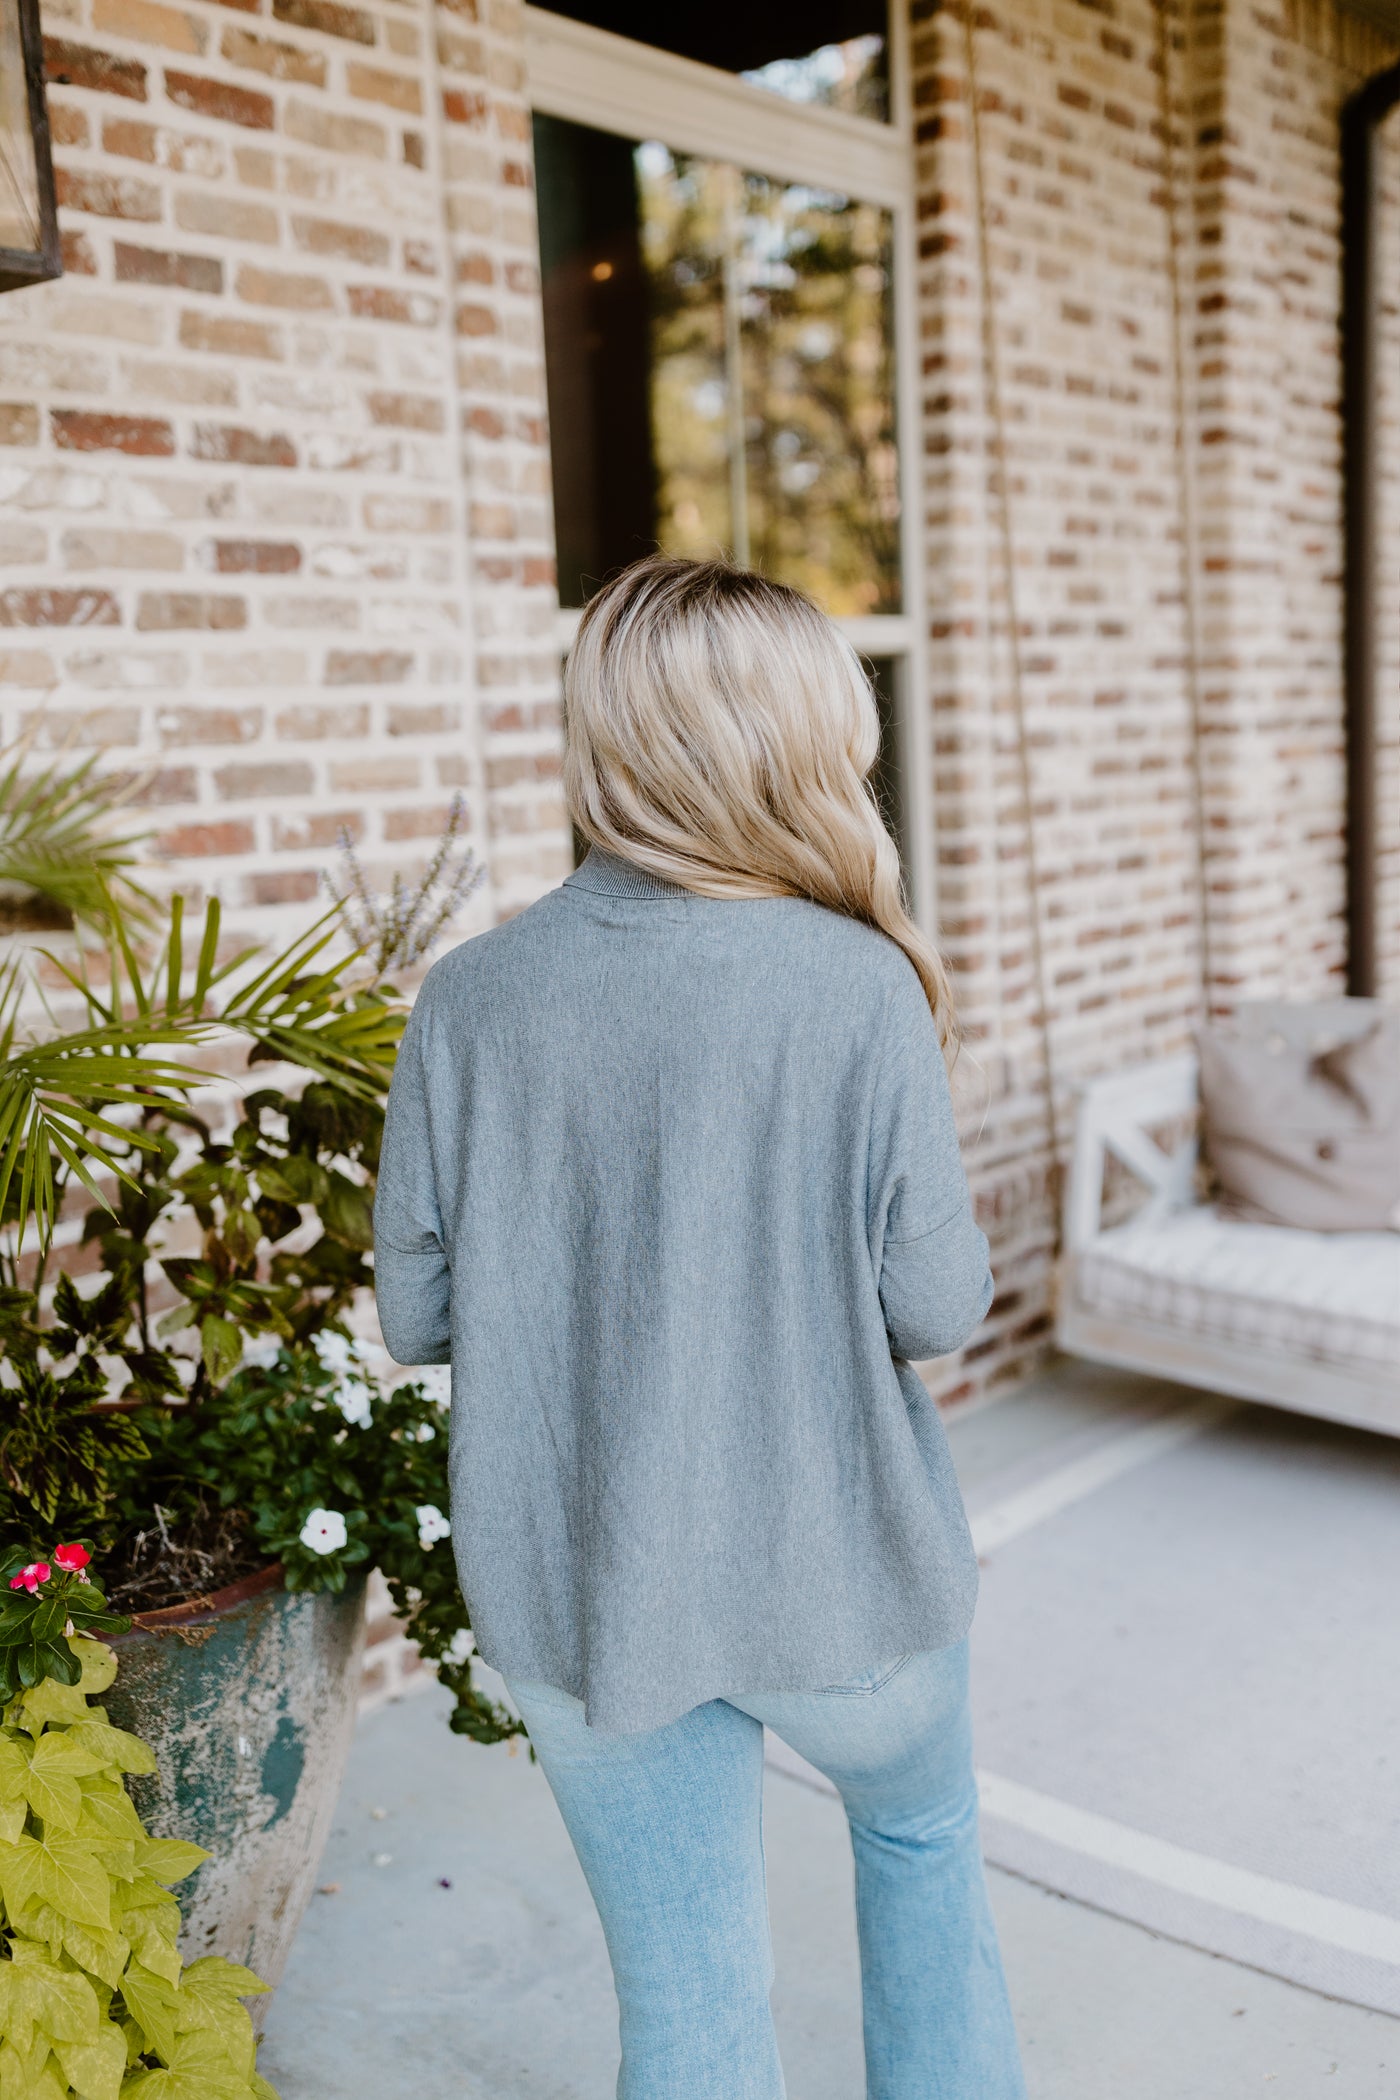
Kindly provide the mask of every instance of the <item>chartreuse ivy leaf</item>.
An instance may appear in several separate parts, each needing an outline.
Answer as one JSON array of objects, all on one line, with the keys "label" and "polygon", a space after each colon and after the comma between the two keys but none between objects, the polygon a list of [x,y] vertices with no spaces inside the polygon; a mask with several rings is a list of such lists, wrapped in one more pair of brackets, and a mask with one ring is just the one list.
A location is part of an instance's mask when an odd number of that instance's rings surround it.
[{"label": "chartreuse ivy leaf", "polygon": [[126,2045],[121,2030],[112,2026],[100,2027],[95,2035],[82,2042],[56,2042],[55,2053],[68,2084],[80,2100],[118,2100],[127,2065]]},{"label": "chartreuse ivy leaf", "polygon": [[79,1823],[82,1795],[78,1780],[103,1770],[109,1760],[74,1739],[74,1731],[49,1731],[34,1744],[24,1784],[30,1802],[36,1813],[43,1818],[47,1830],[73,1832]]},{"label": "chartreuse ivy leaf", "polygon": [[140,2073],[123,2088],[122,2100],[252,2100],[252,2090],[246,2077],[240,2075],[229,2061],[215,2034],[201,2030],[182,2034],[167,2058],[168,2068]]},{"label": "chartreuse ivy leaf", "polygon": [[49,1905],[37,1902],[27,1908],[18,1922],[28,1936],[48,1942],[51,1953],[66,1952],[70,1959],[115,1991],[119,1986],[131,1949],[129,1940],[116,1928],[105,1931],[81,1925],[63,1917]]},{"label": "chartreuse ivy leaf", "polygon": [[205,1957],[191,1965],[185,1972],[180,1995],[188,2022],[216,2033],[235,2068],[243,2077],[250,2077],[255,2066],[256,2045],[251,2020],[240,1999],[248,1994],[264,1992],[268,1987],[248,1969],[219,1957]]},{"label": "chartreuse ivy leaf", "polygon": [[40,2035],[30,2050],[21,2052],[7,2039],[0,2041],[0,2100],[69,2100],[65,2084],[53,2063],[48,2041]]},{"label": "chartreuse ivy leaf", "polygon": [[17,1842],[24,1829],[28,1811],[27,1800],[23,1796],[0,1802],[0,1843],[11,1845]]},{"label": "chartreuse ivy leaf", "polygon": [[84,1787],[78,1834],[107,1842],[113,1841],[134,1843],[146,1834],[131,1800],[120,1785],[95,1782]]},{"label": "chartreuse ivy leaf", "polygon": [[17,1938],[10,1943],[11,1961],[0,1964],[0,2032],[22,2052],[30,2051],[36,2030],[45,2041],[86,2039],[99,2028],[101,2013],[95,1991],[86,1977],[60,1967],[41,1943]]},{"label": "chartreuse ivy leaf", "polygon": [[185,1878],[211,1856],[206,1850],[189,1842],[172,1839],[146,1839],[137,1846],[137,1867],[161,1885],[172,1884]]},{"label": "chartreuse ivy leaf", "polygon": [[123,1772],[152,1775],[157,1769],[157,1760],[149,1747],[139,1736],[91,1717],[68,1730],[69,1738],[95,1759],[93,1770],[114,1765]]},{"label": "chartreuse ivy leaf", "polygon": [[111,1924],[108,1874],[93,1856],[90,1841],[46,1833],[42,1839],[23,1834],[13,1847],[0,1848],[0,1880],[7,1908],[12,1914],[36,1896],[67,1918],[105,1931]]},{"label": "chartreuse ivy leaf", "polygon": [[134,1950],[143,1966],[175,1988],[180,1985],[182,1962],[176,1944],[179,1923],[178,1908],[168,1930],[163,1929],[166,1922],[161,1914],[149,1911],[135,1913],[127,1922]]},{"label": "chartreuse ivy leaf", "polygon": [[0,1801],[10,1801],[23,1794],[29,1766],[24,1747],[10,1734],[0,1734]]},{"label": "chartreuse ivy leaf", "polygon": [[168,2063],[175,2048],[180,2025],[177,1988],[148,1969],[133,1956],[122,1981],[122,1995],[128,2012],[142,2033],[146,2050],[158,2054]]}]

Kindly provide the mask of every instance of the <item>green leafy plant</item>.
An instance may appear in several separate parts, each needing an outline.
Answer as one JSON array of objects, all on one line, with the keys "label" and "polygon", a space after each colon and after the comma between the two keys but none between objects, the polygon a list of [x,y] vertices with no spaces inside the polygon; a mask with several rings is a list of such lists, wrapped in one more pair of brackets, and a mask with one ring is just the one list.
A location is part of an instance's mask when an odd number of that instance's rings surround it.
[{"label": "green leafy plant", "polygon": [[124,1784],[124,1774],[154,1772],[155,1759],[142,1739],[111,1725],[97,1699],[117,1676],[116,1656],[95,1634],[124,1629],[90,1576],[88,1548],[79,1542],[54,1547],[46,1560],[12,1552],[0,1566],[0,2087],[5,2100],[277,2100],[256,2068],[256,2041],[243,1998],[266,1988],[253,1972],[215,1956],[184,1965],[177,1947],[181,1910],[170,1888],[208,1857],[197,1845],[149,1838]]},{"label": "green leafy plant", "polygon": [[[357,949],[346,953],[332,913],[270,961],[248,950],[224,956],[218,903],[209,904],[193,942],[176,896],[161,934],[137,939],[113,911],[101,969],[89,953],[54,962],[88,1025],[65,1036],[20,1040],[17,978],[0,991],[0,1546],[48,1530],[97,1540],[123,1609],[144,1610],[207,1592],[277,1560],[290,1587],[335,1588],[379,1565],[414,1637],[456,1695],[452,1726],[485,1741],[519,1729],[472,1684],[468,1622],[446,1536],[446,1440],[437,1403],[411,1383],[385,1392],[353,1352],[350,1322],[356,1301],[372,1288],[372,1198],[388,1087],[405,1005]],[[215,1075],[191,1059],[241,1043],[273,1082],[233,1100],[210,1096]],[[87,1198],[73,1247],[74,1210]]]},{"label": "green leafy plant", "polygon": [[55,763],[35,770],[29,764],[35,737],[30,734],[0,753],[0,932],[67,927],[79,922],[106,933],[114,902],[133,920],[147,919],[153,902],[132,875],[139,835],[113,836],[111,819],[128,795],[130,784],[98,769],[96,752],[74,764]]}]

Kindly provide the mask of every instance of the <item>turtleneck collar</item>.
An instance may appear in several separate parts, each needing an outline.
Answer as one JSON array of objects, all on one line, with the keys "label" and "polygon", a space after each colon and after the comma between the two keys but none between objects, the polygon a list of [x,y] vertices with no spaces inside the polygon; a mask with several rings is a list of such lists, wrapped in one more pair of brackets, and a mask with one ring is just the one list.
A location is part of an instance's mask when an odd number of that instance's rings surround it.
[{"label": "turtleneck collar", "polygon": [[633,863],[607,852],[594,844],[590,849],[584,861],[566,880],[566,886],[573,886],[607,895],[649,899],[691,898],[697,894],[680,885],[663,880]]}]

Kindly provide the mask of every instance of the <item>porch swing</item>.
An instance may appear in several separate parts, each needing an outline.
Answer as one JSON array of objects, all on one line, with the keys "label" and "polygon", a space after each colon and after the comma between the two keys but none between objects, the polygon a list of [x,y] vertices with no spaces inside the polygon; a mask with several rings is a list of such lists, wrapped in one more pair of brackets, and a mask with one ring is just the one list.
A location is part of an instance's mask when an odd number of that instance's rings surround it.
[{"label": "porch swing", "polygon": [[[1400,1230],[1314,1230],[1226,1214],[1210,1192],[1201,1154],[1201,1057],[1192,1050],[1093,1079],[1079,1088],[1062,1213],[1055,1339],[1070,1355],[1400,1437]],[[1061,1157],[1017,603],[1015,555],[973,19],[966,4],[959,10],[968,87],[987,417],[1007,626],[1008,684],[1016,733],[1032,956],[1044,1072],[1048,1148],[1055,1174]],[[1199,939],[1202,1016],[1209,1019],[1210,953],[1202,790],[1196,521],[1189,441],[1170,41],[1164,0],[1157,1],[1163,134],[1168,158],[1166,189]],[[1231,1017],[1237,1039],[1305,1067],[1371,1035],[1384,1014],[1379,1000],[1358,996],[1315,1002],[1246,1001]],[[1137,1213],[1118,1223],[1105,1203],[1105,1169],[1111,1159],[1147,1192]],[[1153,1133],[1171,1132],[1169,1148]]]}]

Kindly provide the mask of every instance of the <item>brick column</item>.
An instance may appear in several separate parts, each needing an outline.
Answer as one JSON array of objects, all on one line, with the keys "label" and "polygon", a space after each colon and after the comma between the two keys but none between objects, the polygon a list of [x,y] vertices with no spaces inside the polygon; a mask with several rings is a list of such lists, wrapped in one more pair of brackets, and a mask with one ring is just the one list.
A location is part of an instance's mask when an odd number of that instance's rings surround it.
[{"label": "brick column", "polygon": [[[1042,18],[1009,1],[975,10],[986,207],[1004,423],[1056,1109],[1064,1148],[1076,1077],[1184,1044],[1198,1003],[1199,981],[1168,245],[1154,14],[1148,0],[1130,0],[1109,19],[1089,9]],[[1045,1340],[1050,1314],[1056,1200],[1046,1118],[1044,1053],[1030,937],[1030,897],[987,372],[967,68],[961,17],[941,0],[914,0],[912,16],[935,748],[933,754],[943,935],[954,965],[969,1039],[959,1080],[978,1208],[992,1239],[999,1294],[986,1330],[945,1378],[955,1390],[1023,1367]]]},{"label": "brick column", "polygon": [[438,0],[435,11],[442,120],[444,198],[456,344],[456,378],[477,638],[475,667],[487,784],[487,816],[499,911],[516,909],[565,874],[572,862],[569,835],[560,789],[561,749],[555,579],[531,127],[525,77],[522,10],[515,0]]}]

